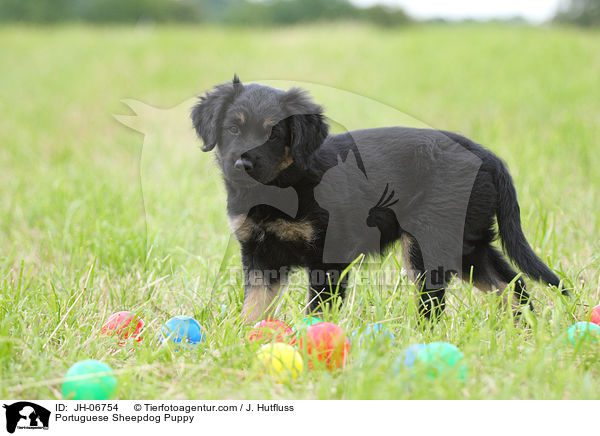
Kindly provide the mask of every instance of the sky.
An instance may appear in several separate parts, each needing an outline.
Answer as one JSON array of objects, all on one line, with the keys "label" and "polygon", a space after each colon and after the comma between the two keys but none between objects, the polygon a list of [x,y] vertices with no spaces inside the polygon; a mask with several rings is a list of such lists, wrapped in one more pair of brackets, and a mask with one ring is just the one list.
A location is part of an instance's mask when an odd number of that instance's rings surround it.
[{"label": "sky", "polygon": [[410,15],[418,19],[427,18],[437,18],[456,19],[473,18],[477,19],[504,18],[519,15],[530,21],[540,23],[553,17],[562,0],[350,0],[356,5],[366,6],[378,3],[400,6]]}]

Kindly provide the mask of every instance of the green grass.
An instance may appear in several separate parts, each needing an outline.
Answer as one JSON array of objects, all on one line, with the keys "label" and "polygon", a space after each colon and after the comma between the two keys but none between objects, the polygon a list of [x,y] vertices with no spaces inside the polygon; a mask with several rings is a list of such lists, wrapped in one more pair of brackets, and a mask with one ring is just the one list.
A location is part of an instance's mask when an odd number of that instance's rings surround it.
[{"label": "green grass", "polygon": [[[587,317],[591,307],[600,302],[600,200],[600,51],[600,33],[565,29],[480,26],[422,27],[388,30],[350,25],[321,26],[285,29],[18,27],[0,27],[0,398],[60,398],[61,377],[75,361],[91,358],[107,361],[119,376],[118,398],[240,398],[367,399],[371,398],[566,399],[599,398],[600,344],[572,350],[561,344],[566,327]],[[247,343],[239,318],[242,294],[239,268],[224,277],[217,275],[229,238],[224,206],[225,194],[212,158],[194,147],[167,154],[174,159],[143,160],[142,135],[119,124],[111,114],[129,114],[121,99],[133,98],[160,108],[173,107],[236,73],[245,81],[275,79],[306,81],[339,88],[383,102],[431,126],[460,132],[489,147],[508,162],[518,189],[525,232],[536,251],[574,287],[574,297],[564,301],[550,289],[529,281],[536,308],[527,329],[499,307],[498,299],[456,283],[450,293],[448,311],[432,330],[421,331],[416,324],[414,289],[400,276],[399,250],[386,258],[382,267],[396,272],[393,287],[374,280],[350,286],[349,301],[329,317],[349,332],[365,323],[384,321],[398,339],[395,345],[375,344],[353,350],[343,371],[308,371],[290,385],[278,385],[251,369],[256,346]],[[406,369],[394,374],[396,358],[408,344],[436,340],[450,341],[463,350],[470,370],[467,382],[412,380]],[[180,313],[196,317],[207,331],[207,344],[190,353],[174,353],[151,340],[164,321]],[[116,340],[99,337],[100,328],[107,316],[118,310],[140,311],[147,324],[146,338],[134,349],[114,347]],[[292,324],[300,319],[306,292],[299,274],[284,300],[282,319]],[[376,124],[378,113],[359,113],[350,128]],[[173,145],[163,137],[148,145],[168,150]],[[330,101],[327,111],[353,111]],[[240,266],[236,254],[226,262],[226,269]],[[360,272],[374,277],[377,270],[370,266]]]}]

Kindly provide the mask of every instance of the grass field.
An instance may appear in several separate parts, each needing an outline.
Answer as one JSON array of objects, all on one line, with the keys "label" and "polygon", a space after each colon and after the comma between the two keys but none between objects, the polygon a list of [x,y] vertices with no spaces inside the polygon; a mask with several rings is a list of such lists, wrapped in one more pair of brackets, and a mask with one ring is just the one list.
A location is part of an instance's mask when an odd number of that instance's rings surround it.
[{"label": "grass field", "polygon": [[[566,29],[481,26],[421,27],[387,30],[351,25],[319,26],[287,29],[19,27],[0,27],[0,398],[61,398],[61,378],[72,363],[92,357],[109,363],[119,376],[118,399],[159,398],[416,399],[599,399],[600,345],[574,350],[561,344],[567,327],[577,320],[586,320],[591,307],[600,303],[600,50],[600,33]],[[360,325],[382,320],[397,337],[396,344],[374,343],[353,351],[344,370],[306,372],[292,384],[277,385],[251,368],[256,347],[247,343],[239,318],[242,290],[239,269],[223,278],[218,273],[230,236],[226,223],[224,190],[211,157],[193,146],[177,159],[153,162],[152,172],[140,177],[143,136],[119,124],[111,114],[131,114],[120,101],[129,97],[160,108],[170,108],[231,77],[236,71],[244,81],[271,79],[307,81],[347,90],[393,106],[430,126],[457,131],[489,147],[508,163],[518,189],[525,232],[536,252],[574,288],[573,297],[565,300],[540,284],[529,281],[537,313],[527,315],[529,327],[514,323],[510,313],[498,309],[499,299],[458,284],[451,289],[447,310],[441,322],[430,331],[416,328],[414,289],[401,275],[399,250],[386,258],[383,265],[397,273],[394,287],[374,282],[350,287],[351,301],[330,317],[349,332]],[[406,369],[394,374],[396,358],[408,344],[436,340],[451,341],[464,351],[470,374],[464,386],[450,380],[410,382]],[[209,335],[205,345],[189,353],[175,353],[151,340],[164,321],[178,313],[197,317]],[[140,311],[147,324],[146,338],[132,351],[98,335],[108,314],[120,310]],[[300,319],[306,292],[301,282],[292,286],[283,305],[282,319],[292,324]],[[377,122],[377,114],[365,113],[356,122],[361,128]],[[142,199],[141,178],[152,184]],[[240,266],[236,254],[225,265]],[[152,225],[148,225],[148,207],[152,208]],[[157,144],[169,150],[167,140]]]}]

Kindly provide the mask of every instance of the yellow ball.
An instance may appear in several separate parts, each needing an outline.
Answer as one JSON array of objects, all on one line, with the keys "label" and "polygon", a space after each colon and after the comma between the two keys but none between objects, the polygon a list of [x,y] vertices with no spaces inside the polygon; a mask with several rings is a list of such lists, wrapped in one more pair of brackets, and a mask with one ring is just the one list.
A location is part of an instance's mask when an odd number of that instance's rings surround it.
[{"label": "yellow ball", "polygon": [[257,353],[257,358],[259,369],[263,374],[266,373],[275,378],[277,382],[281,383],[287,381],[297,378],[303,369],[303,359],[299,352],[291,345],[283,343],[271,343],[262,346]]}]

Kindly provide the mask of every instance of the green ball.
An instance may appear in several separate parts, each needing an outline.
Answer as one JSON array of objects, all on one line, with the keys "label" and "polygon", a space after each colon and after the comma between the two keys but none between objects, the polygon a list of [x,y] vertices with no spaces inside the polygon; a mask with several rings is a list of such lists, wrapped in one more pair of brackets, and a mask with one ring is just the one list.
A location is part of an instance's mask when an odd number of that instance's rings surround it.
[{"label": "green ball", "polygon": [[64,399],[81,400],[106,400],[111,398],[117,386],[117,380],[112,374],[112,369],[105,363],[95,360],[85,360],[76,363],[70,367],[65,376],[62,387],[62,391]]},{"label": "green ball", "polygon": [[302,321],[303,325],[307,326],[311,326],[315,324],[321,323],[324,321],[317,317],[305,317]]},{"label": "green ball", "polygon": [[567,333],[570,344],[574,346],[583,341],[590,340],[594,342],[600,340],[600,326],[597,325],[590,322],[578,322],[568,328]]},{"label": "green ball", "polygon": [[294,331],[295,329],[295,334],[304,333],[305,333],[310,326],[324,322],[320,318],[316,317],[309,316],[302,319],[302,321],[296,323],[295,326]]},{"label": "green ball", "polygon": [[433,342],[421,348],[418,352],[415,365],[415,369],[433,379],[436,378],[454,376],[461,380],[465,380],[467,376],[467,366],[462,352],[455,346],[451,344],[443,342]]}]

